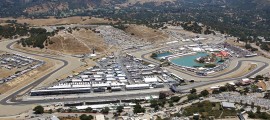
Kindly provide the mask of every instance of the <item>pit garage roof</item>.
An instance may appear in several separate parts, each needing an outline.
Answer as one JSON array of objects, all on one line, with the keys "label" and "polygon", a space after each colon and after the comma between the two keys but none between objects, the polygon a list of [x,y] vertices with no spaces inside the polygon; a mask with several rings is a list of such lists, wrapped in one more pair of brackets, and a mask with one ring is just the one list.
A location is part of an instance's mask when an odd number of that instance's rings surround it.
[{"label": "pit garage roof", "polygon": [[225,108],[235,108],[235,107],[234,103],[226,102],[222,102],[222,106]]},{"label": "pit garage roof", "polygon": [[144,82],[149,83],[153,82],[157,82],[158,81],[156,77],[151,77],[153,78],[148,77],[146,78],[144,78]]}]

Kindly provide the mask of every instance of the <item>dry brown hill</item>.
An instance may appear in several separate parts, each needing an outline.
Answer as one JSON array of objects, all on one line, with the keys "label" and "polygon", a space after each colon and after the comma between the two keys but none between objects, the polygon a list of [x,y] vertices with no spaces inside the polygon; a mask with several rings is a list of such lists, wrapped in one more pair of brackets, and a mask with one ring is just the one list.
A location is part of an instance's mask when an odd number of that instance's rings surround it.
[{"label": "dry brown hill", "polygon": [[97,36],[94,32],[90,30],[81,29],[79,30],[74,30],[71,34],[67,32],[62,31],[50,39],[54,42],[54,43],[48,46],[47,49],[68,54],[81,54],[92,53],[92,50],[95,49],[97,53],[98,52],[100,53],[105,51],[107,47],[105,46],[107,46],[104,42],[103,38],[99,36]]},{"label": "dry brown hill", "polygon": [[168,35],[158,30],[154,29],[141,25],[130,25],[125,29],[125,33],[126,32],[139,38],[143,38],[141,39],[151,42],[163,41],[167,39],[168,39]]}]

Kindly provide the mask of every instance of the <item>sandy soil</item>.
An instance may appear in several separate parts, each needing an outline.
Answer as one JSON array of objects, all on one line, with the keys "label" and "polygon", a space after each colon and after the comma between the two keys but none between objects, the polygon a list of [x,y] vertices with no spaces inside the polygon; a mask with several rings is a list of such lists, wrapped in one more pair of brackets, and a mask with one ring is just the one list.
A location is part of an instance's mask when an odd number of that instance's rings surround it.
[{"label": "sandy soil", "polygon": [[10,18],[0,18],[0,23],[5,21],[8,20],[17,20],[17,23],[21,23],[22,24],[26,23],[31,25],[34,26],[39,26],[54,25],[71,24],[87,24],[104,23],[108,23],[113,22],[113,21],[102,19],[104,18],[98,18],[90,17],[92,18],[86,17],[82,17],[76,16],[74,17],[70,17],[59,19],[58,19],[51,17],[47,19],[37,19],[21,18],[16,18],[18,19]]},{"label": "sandy soil", "polygon": [[11,75],[16,74],[14,73],[18,70],[14,69],[10,70],[3,68],[0,67],[0,79],[5,78]]},{"label": "sandy soil", "polygon": [[170,37],[166,34],[158,30],[152,29],[145,26],[139,25],[129,25],[128,28],[125,29],[125,33],[126,32],[130,34],[135,34],[133,35],[144,40],[152,42],[161,41],[163,41],[169,38]]}]

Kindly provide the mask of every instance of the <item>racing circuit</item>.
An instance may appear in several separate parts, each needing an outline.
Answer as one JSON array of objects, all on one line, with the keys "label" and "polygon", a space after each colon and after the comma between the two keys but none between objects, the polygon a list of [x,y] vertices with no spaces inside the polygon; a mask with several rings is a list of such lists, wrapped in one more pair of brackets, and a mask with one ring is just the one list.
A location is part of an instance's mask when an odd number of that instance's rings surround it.
[{"label": "racing circuit", "polygon": [[[82,97],[66,98],[61,99],[61,98],[57,99],[43,100],[35,100],[27,101],[17,100],[16,97],[18,94],[26,90],[25,94],[26,93],[29,92],[30,88],[34,88],[32,87],[37,86],[54,74],[56,74],[58,70],[59,71],[60,71],[67,68],[65,67],[71,64],[70,63],[64,59],[58,58],[42,55],[31,53],[22,52],[14,49],[12,46],[15,42],[12,42],[8,44],[7,43],[6,47],[9,51],[26,54],[28,55],[42,57],[59,61],[60,61],[64,64],[62,66],[47,74],[33,82],[13,93],[8,95],[2,99],[1,99],[0,103],[3,105],[17,105],[32,104],[49,103],[79,101],[92,101],[105,100],[103,99],[110,100],[117,100],[126,99],[131,96],[137,97],[135,96],[137,96],[153,94],[157,94],[159,91],[148,91],[144,93],[131,93],[114,95],[113,99],[110,94],[105,94],[107,95],[93,97],[89,96]],[[201,78],[217,78],[217,80],[205,81],[179,87],[177,88],[177,92],[183,92],[192,88],[203,87],[201,86],[209,85],[222,82],[237,80],[251,76],[252,76],[265,69],[269,67],[269,63],[265,62],[266,61],[255,60],[249,59],[251,60],[238,60],[237,65],[231,70],[225,73],[219,75],[213,76],[198,76],[187,73],[184,73],[191,76]],[[263,64],[260,66],[258,66],[254,69],[248,73],[240,77],[235,78],[219,79],[218,79],[218,77],[228,74],[232,73],[238,69],[239,67],[243,65],[243,62],[250,62]],[[144,60],[153,64],[157,64],[157,62],[150,60],[145,58],[145,55],[150,53],[146,53],[141,56],[143,60]]]}]

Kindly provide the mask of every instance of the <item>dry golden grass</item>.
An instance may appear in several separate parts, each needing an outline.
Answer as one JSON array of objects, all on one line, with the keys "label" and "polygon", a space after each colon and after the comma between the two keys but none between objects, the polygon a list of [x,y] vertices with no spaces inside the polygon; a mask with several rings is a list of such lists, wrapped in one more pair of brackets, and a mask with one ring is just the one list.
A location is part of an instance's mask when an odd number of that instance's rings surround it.
[{"label": "dry golden grass", "polygon": [[5,78],[11,75],[15,74],[16,70],[15,69],[9,70],[8,70],[4,68],[0,68],[0,78]]},{"label": "dry golden grass", "polygon": [[57,35],[51,38],[51,39],[54,43],[50,45],[47,47],[48,49],[64,53],[69,54],[79,54],[88,53],[91,51],[88,48],[71,36],[66,35],[60,36],[61,35]]},{"label": "dry golden grass", "polygon": [[22,23],[22,24],[26,23],[31,25],[34,26],[38,26],[55,25],[72,24],[87,24],[104,23],[109,23],[114,21],[107,20],[102,18],[98,18],[90,17],[92,18],[86,17],[82,17],[77,16],[73,17],[69,17],[65,18],[57,19],[53,17],[51,17],[47,19],[37,19],[21,18],[13,19],[15,18],[0,18],[0,22],[3,22],[7,20],[17,20],[18,23]]},{"label": "dry golden grass", "polygon": [[51,38],[51,39],[54,43],[50,45],[47,47],[48,49],[56,51],[61,52],[68,54],[80,54],[91,53],[94,48],[97,52],[103,52],[106,50],[107,46],[104,42],[103,38],[99,36],[97,36],[94,32],[90,30],[80,29],[79,31],[75,30],[72,33],[72,34],[64,32],[61,32],[57,35]]},{"label": "dry golden grass", "polygon": [[84,29],[80,29],[79,31],[74,31],[73,34],[76,38],[81,40],[83,42],[90,48],[92,49],[92,48],[96,49],[97,52],[102,52],[106,50],[107,46],[104,42],[104,39],[101,37],[95,34],[93,31]]},{"label": "dry golden grass", "polygon": [[169,38],[170,37],[166,34],[162,32],[161,31],[146,27],[147,26],[137,25],[130,25],[125,29],[125,33],[126,32],[130,34],[134,34],[136,37],[141,38],[144,40],[154,42],[159,41],[163,41]]}]

